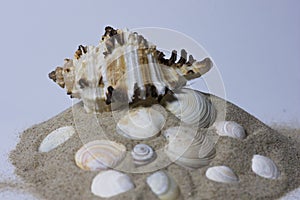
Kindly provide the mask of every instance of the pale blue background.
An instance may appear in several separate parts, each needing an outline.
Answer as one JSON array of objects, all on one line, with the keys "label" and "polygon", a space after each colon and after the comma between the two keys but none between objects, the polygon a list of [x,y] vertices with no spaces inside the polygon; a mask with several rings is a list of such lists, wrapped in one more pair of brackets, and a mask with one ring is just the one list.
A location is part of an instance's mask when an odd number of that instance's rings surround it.
[{"label": "pale blue background", "polygon": [[[1,110],[1,117],[0,136],[1,140],[0,151],[7,152],[14,146],[17,134],[32,125],[48,119],[71,106],[71,101],[63,91],[48,78],[47,74],[58,65],[62,65],[64,57],[71,57],[79,44],[88,44],[93,45],[98,42],[105,26],[110,25],[119,28],[161,27],[173,29],[188,35],[204,46],[216,63],[222,76],[225,86],[227,99],[238,105],[268,124],[275,122],[291,123],[295,126],[300,126],[300,29],[300,0],[255,0],[243,1],[239,0],[175,1],[165,1],[157,0],[145,1],[129,0],[125,1],[75,0],[10,0],[1,2],[0,10],[1,32],[0,44],[1,66],[1,75],[0,82],[2,87],[0,100]],[[6,165],[1,162],[2,170],[6,171]]]}]

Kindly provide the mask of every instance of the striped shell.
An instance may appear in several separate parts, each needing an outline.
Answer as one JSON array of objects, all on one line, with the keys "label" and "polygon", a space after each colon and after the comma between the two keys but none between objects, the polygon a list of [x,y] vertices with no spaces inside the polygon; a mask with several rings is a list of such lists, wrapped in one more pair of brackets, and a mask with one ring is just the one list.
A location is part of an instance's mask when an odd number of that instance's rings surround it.
[{"label": "striped shell", "polygon": [[117,133],[125,137],[136,140],[141,140],[145,139],[150,138],[158,134],[164,125],[166,120],[164,116],[160,112],[156,110],[151,107],[141,107],[130,110],[129,110],[127,114],[121,118],[117,124],[117,128],[116,129]]},{"label": "striped shell", "polygon": [[254,155],[252,159],[252,168],[253,172],[262,177],[269,179],[277,179],[280,175],[280,173],[276,165],[270,158],[260,155]]},{"label": "striped shell", "polygon": [[156,154],[150,146],[145,144],[137,144],[133,149],[131,153],[133,160],[136,166],[140,166],[145,165],[151,162],[156,158]]},{"label": "striped shell", "polygon": [[209,164],[211,160],[215,157],[216,151],[213,143],[209,139],[199,132],[189,127],[172,127],[168,129],[164,132],[164,136],[168,139],[168,144],[165,149],[165,152],[169,158],[177,164],[186,168],[193,169],[200,168]]},{"label": "striped shell", "polygon": [[191,125],[195,125],[199,127],[199,128],[203,128],[207,127],[214,122],[216,114],[215,108],[207,98],[202,94],[198,91],[193,90],[185,88],[174,92],[176,100],[166,101],[166,108],[185,123]]},{"label": "striped shell", "polygon": [[239,139],[244,139],[246,138],[246,134],[244,128],[240,125],[237,123],[233,121],[219,121],[221,122],[217,122],[212,126],[214,126],[217,132],[220,136],[226,136]]},{"label": "striped shell", "polygon": [[126,153],[126,147],[123,145],[112,141],[106,140],[96,140],[88,143],[82,146],[77,152],[75,156],[75,161],[78,167],[79,167],[84,170],[94,171],[103,170],[109,168],[113,168],[117,166],[124,158]]},{"label": "striped shell", "polygon": [[128,191],[134,188],[135,187],[132,181],[129,176],[123,173],[113,170],[106,170],[108,171],[103,171],[98,174],[93,180],[91,187],[91,190],[94,195],[105,198],[109,198]]},{"label": "striped shell", "polygon": [[162,171],[158,171],[149,176],[148,176],[146,181],[148,185],[152,191],[159,199],[164,200],[175,200],[180,195],[180,191],[178,186],[174,179],[168,174],[166,172]]},{"label": "striped shell", "polygon": [[58,67],[53,71],[48,76],[61,87],[66,89],[68,94],[72,97],[82,99],[84,104],[84,107],[87,112],[97,112],[110,108],[106,105],[116,101],[129,103],[150,97],[159,98],[166,94],[166,91],[180,88],[185,85],[187,80],[197,78],[209,71],[212,66],[212,62],[208,57],[199,62],[195,60],[191,55],[187,59],[187,52],[182,49],[180,58],[177,62],[177,54],[174,50],[169,59],[164,58],[164,54],[156,49],[156,46],[152,45],[142,36],[134,32],[127,30],[116,30],[110,27],[106,27],[105,32],[98,46],[84,46],[80,45],[73,59],[65,59],[64,67]]},{"label": "striped shell", "polygon": [[225,166],[215,166],[207,169],[206,173],[206,177],[211,180],[218,182],[225,183],[235,183],[239,181],[239,180],[237,176],[229,167]]},{"label": "striped shell", "polygon": [[45,137],[39,147],[39,152],[48,152],[54,149],[65,142],[71,137],[75,134],[75,129],[71,126],[63,126],[65,127],[61,127],[53,131]]}]

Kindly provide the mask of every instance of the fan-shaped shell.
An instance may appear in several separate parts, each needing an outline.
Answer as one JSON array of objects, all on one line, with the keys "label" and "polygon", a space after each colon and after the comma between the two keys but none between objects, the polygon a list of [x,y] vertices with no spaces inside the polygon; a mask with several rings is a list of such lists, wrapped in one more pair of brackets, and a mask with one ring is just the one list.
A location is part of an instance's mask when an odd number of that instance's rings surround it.
[{"label": "fan-shaped shell", "polygon": [[48,152],[54,149],[58,146],[65,142],[71,137],[75,134],[75,129],[71,126],[63,126],[65,127],[61,127],[53,131],[45,137],[39,147],[39,152]]},{"label": "fan-shaped shell", "polygon": [[146,181],[148,185],[152,191],[159,199],[164,200],[175,200],[179,196],[180,192],[179,188],[177,184],[173,178],[170,175],[163,171],[158,171],[152,174],[153,175],[148,176]]},{"label": "fan-shaped shell", "polygon": [[218,121],[220,122],[215,122],[213,126],[214,126],[217,132],[220,136],[226,136],[239,139],[243,139],[246,138],[246,134],[244,128],[240,125],[237,123],[233,121]]},{"label": "fan-shaped shell", "polygon": [[113,168],[117,166],[124,158],[126,153],[126,147],[122,144],[107,140],[95,140],[83,145],[77,152],[75,156],[75,159],[77,166],[84,170],[88,170],[93,171],[101,170],[109,168]]},{"label": "fan-shaped shell", "polygon": [[185,123],[191,125],[195,125],[201,128],[207,127],[214,122],[216,114],[215,108],[207,98],[202,94],[200,92],[185,88],[175,91],[176,100],[166,101],[166,108]]},{"label": "fan-shaped shell", "polygon": [[158,134],[164,125],[166,119],[165,118],[160,112],[150,107],[140,107],[128,111],[128,113],[120,119],[117,125],[116,132],[124,136],[131,139],[140,140],[150,138]]},{"label": "fan-shaped shell", "polygon": [[58,67],[53,71],[48,76],[59,85],[67,90],[67,92],[71,97],[83,99],[84,107],[87,112],[97,112],[108,108],[109,104],[114,101],[118,101],[130,103],[134,100],[142,100],[149,97],[154,98],[159,98],[166,94],[166,91],[180,88],[186,84],[187,80],[193,79],[199,77],[211,69],[212,65],[212,61],[207,57],[201,61],[196,61],[191,55],[187,60],[187,52],[182,49],[180,58],[177,62],[177,52],[173,51],[170,59],[165,59],[163,53],[157,50],[155,45],[150,44],[144,37],[128,30],[116,30],[110,27],[106,27],[102,40],[98,46],[84,46],[80,45],[78,49],[75,53],[74,59],[65,59],[65,63],[63,67]]},{"label": "fan-shaped shell", "polygon": [[136,145],[135,145],[131,153],[133,160],[135,164],[135,165],[140,166],[145,165],[151,162],[156,158],[156,154],[150,146],[146,144],[138,144]]},{"label": "fan-shaped shell", "polygon": [[225,166],[215,166],[207,169],[206,173],[206,177],[211,180],[218,182],[225,183],[235,183],[239,181],[239,180],[237,176],[229,167]]},{"label": "fan-shaped shell", "polygon": [[134,188],[135,187],[132,181],[129,176],[123,173],[113,170],[106,170],[108,171],[103,171],[98,174],[93,180],[91,187],[91,190],[94,195],[105,198],[109,198],[128,191]]},{"label": "fan-shaped shell", "polygon": [[168,139],[168,143],[165,149],[165,152],[169,158],[177,164],[190,169],[195,169],[200,168],[209,164],[211,160],[215,157],[216,152],[215,150],[214,143],[212,142],[206,137],[195,129],[188,127],[180,126],[182,127],[176,126],[178,127],[172,127],[168,129],[164,132],[164,136]]},{"label": "fan-shaped shell", "polygon": [[254,155],[252,159],[252,168],[253,172],[262,177],[270,179],[276,179],[279,177],[280,173],[276,165],[270,158],[260,155]]}]

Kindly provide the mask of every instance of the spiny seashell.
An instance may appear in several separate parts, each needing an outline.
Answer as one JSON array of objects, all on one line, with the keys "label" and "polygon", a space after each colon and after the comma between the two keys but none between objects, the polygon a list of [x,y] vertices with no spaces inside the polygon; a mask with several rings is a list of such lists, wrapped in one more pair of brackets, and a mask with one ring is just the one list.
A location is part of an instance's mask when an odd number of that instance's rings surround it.
[{"label": "spiny seashell", "polygon": [[187,51],[182,50],[180,58],[177,62],[177,55],[176,50],[172,52],[170,59],[164,59],[164,53],[159,51],[142,36],[134,32],[127,30],[116,30],[110,27],[106,27],[105,32],[98,46],[84,46],[80,45],[78,49],[75,53],[74,59],[65,59],[65,63],[63,67],[58,67],[53,71],[48,76],[59,85],[67,90],[67,94],[75,98],[83,99],[84,106],[87,112],[97,112],[109,108],[108,105],[113,101],[130,102],[151,97],[160,99],[169,90],[173,90],[184,86],[187,80],[197,78],[210,70],[213,64],[209,58],[206,58],[201,61],[197,61],[190,55],[187,60]]},{"label": "spiny seashell", "polygon": [[129,176],[123,173],[113,170],[108,170],[106,171],[102,171],[94,178],[91,186],[91,190],[94,195],[105,198],[109,198],[128,191],[134,188],[135,187],[132,181]]},{"label": "spiny seashell", "polygon": [[172,200],[177,199],[180,193],[179,187],[175,181],[170,175],[163,171],[158,171],[152,174],[153,175],[148,176],[146,181],[148,185],[152,191],[159,199],[164,200]]},{"label": "spiny seashell", "polygon": [[135,145],[131,153],[133,160],[135,164],[135,165],[140,166],[145,165],[151,162],[156,158],[156,154],[150,146],[145,144],[138,144],[136,145]]},{"label": "spiny seashell", "polygon": [[171,127],[164,132],[164,136],[168,139],[168,144],[164,150],[168,157],[177,164],[190,169],[195,169],[200,168],[209,164],[211,160],[215,157],[216,151],[213,143],[206,137],[195,129],[189,127],[179,126],[175,127]]},{"label": "spiny seashell", "polygon": [[124,158],[126,153],[126,147],[122,144],[107,140],[95,140],[83,145],[77,152],[75,156],[75,159],[77,166],[84,170],[88,170],[93,171],[101,170],[109,168],[113,168],[117,166]]},{"label": "spiny seashell", "polygon": [[215,108],[207,98],[202,94],[200,92],[185,88],[180,89],[174,92],[176,100],[173,99],[169,101],[167,99],[165,103],[166,104],[166,108],[185,123],[190,125],[192,124],[198,126],[199,128],[203,128],[207,127],[214,122],[216,114]]},{"label": "spiny seashell", "polygon": [[121,135],[128,138],[137,140],[141,140],[153,137],[154,136],[159,133],[161,129],[164,125],[166,119],[165,118],[160,112],[150,107],[140,107],[128,111],[128,113],[120,119],[117,125],[116,131]]},{"label": "spiny seashell", "polygon": [[243,139],[247,136],[246,135],[245,131],[243,127],[237,123],[233,121],[218,121],[220,122],[215,122],[213,126],[214,126],[217,132],[220,136],[226,136],[239,139]]},{"label": "spiny seashell", "polygon": [[252,168],[253,172],[262,177],[270,179],[276,179],[279,177],[280,173],[276,165],[270,158],[260,155],[254,155],[252,159]]},{"label": "spiny seashell", "polygon": [[39,147],[39,152],[48,152],[52,150],[69,139],[75,133],[75,129],[71,126],[64,126],[66,127],[61,127],[53,131],[48,135],[46,136],[42,142]]},{"label": "spiny seashell", "polygon": [[206,177],[211,180],[218,182],[225,183],[235,183],[239,181],[239,180],[237,176],[229,167],[225,166],[215,166],[207,169],[206,173]]}]

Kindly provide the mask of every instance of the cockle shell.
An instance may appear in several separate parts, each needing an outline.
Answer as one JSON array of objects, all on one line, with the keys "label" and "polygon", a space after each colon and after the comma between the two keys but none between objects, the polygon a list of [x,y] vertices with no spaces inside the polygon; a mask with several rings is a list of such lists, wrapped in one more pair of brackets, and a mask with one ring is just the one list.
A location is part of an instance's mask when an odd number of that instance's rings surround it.
[{"label": "cockle shell", "polygon": [[107,169],[108,168],[113,168],[117,166],[124,158],[126,153],[126,147],[122,144],[107,140],[95,140],[83,145],[77,152],[75,156],[75,161],[78,167],[79,167],[84,170],[94,171]]},{"label": "cockle shell", "polygon": [[246,138],[246,134],[244,128],[240,125],[237,123],[233,121],[218,121],[220,122],[215,122],[213,126],[214,126],[217,132],[220,136],[226,136],[239,139],[243,139]]},{"label": "cockle shell", "polygon": [[175,200],[180,195],[180,191],[178,186],[174,179],[168,174],[166,172],[162,171],[158,171],[152,174],[153,175],[148,176],[146,181],[148,185],[152,191],[159,199],[164,200]]},{"label": "cockle shell", "polygon": [[117,124],[116,130],[119,134],[131,139],[140,140],[150,138],[158,134],[164,125],[164,124],[166,120],[163,114],[162,114],[158,111],[150,107],[141,107],[130,110],[129,110],[127,114],[121,118]]},{"label": "cockle shell", "polygon": [[168,129],[164,132],[164,136],[168,139],[168,143],[165,149],[165,152],[169,158],[177,164],[190,169],[195,169],[200,168],[209,164],[211,160],[215,157],[216,151],[213,143],[206,137],[201,133],[194,129],[189,127],[178,126],[176,127],[172,127]]},{"label": "cockle shell", "polygon": [[276,179],[279,177],[280,173],[276,165],[270,158],[260,155],[254,155],[252,159],[252,168],[253,172],[262,177],[269,179]]},{"label": "cockle shell", "polygon": [[58,146],[65,142],[71,137],[75,134],[75,129],[71,126],[63,126],[65,127],[61,127],[53,131],[45,137],[39,147],[39,152],[48,152],[54,149]]},{"label": "cockle shell", "polygon": [[102,171],[94,178],[91,186],[91,190],[94,195],[105,198],[109,198],[128,191],[134,188],[135,187],[132,181],[129,176],[123,173],[113,170],[108,170],[106,171]]},{"label": "cockle shell", "polygon": [[210,70],[213,64],[208,57],[199,62],[195,60],[191,55],[187,59],[187,52],[182,49],[180,58],[177,62],[177,55],[176,50],[172,52],[170,59],[164,58],[164,53],[159,51],[142,36],[134,32],[127,30],[116,30],[110,27],[106,27],[105,32],[98,46],[84,46],[80,45],[78,49],[75,53],[74,59],[65,59],[65,63],[62,67],[58,67],[53,71],[48,76],[59,85],[67,90],[67,94],[75,98],[83,99],[84,107],[87,112],[96,112],[107,109],[109,104],[114,101],[118,101],[131,103],[131,102],[150,97],[159,99],[169,90],[179,89],[185,85],[187,80],[197,78]]},{"label": "cockle shell", "polygon": [[239,181],[239,180],[237,176],[229,167],[225,166],[215,166],[207,169],[206,173],[206,177],[211,180],[218,182],[225,183],[235,183]]},{"label": "cockle shell", "polygon": [[207,98],[202,94],[198,91],[193,90],[185,88],[183,88],[174,92],[176,100],[166,101],[166,108],[185,123],[191,125],[195,125],[199,127],[199,128],[203,128],[207,127],[214,122],[216,114],[215,108]]},{"label": "cockle shell", "polygon": [[136,166],[140,166],[145,165],[151,162],[156,158],[156,154],[150,146],[146,144],[139,144],[135,145],[131,153],[133,160]]}]

